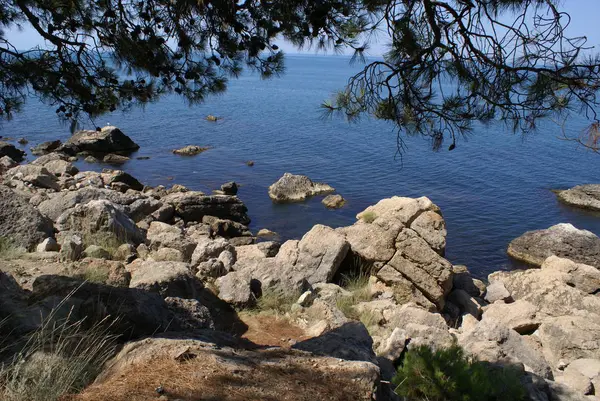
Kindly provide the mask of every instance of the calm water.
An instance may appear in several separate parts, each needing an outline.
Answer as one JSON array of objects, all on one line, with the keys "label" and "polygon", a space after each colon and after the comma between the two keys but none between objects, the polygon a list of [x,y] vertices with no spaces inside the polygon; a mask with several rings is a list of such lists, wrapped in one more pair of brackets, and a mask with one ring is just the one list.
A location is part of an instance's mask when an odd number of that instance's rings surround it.
[{"label": "calm water", "polygon": [[[179,183],[194,189],[208,192],[233,179],[241,185],[239,195],[248,206],[254,231],[266,226],[287,238],[299,237],[317,223],[338,226],[353,224],[357,212],[381,199],[395,195],[415,197],[428,196],[441,207],[448,226],[447,256],[454,264],[465,264],[477,275],[484,276],[493,271],[512,267],[505,251],[509,241],[528,230],[545,228],[566,221],[600,235],[600,216],[560,205],[550,189],[599,182],[600,157],[559,139],[560,131],[552,122],[542,126],[537,134],[523,138],[510,132],[502,125],[478,128],[468,141],[461,141],[454,151],[431,152],[428,142],[415,138],[407,141],[408,148],[402,164],[396,156],[396,140],[391,126],[379,121],[365,120],[359,124],[350,124],[338,119],[321,121],[318,105],[336,90],[341,89],[356,67],[350,67],[346,57],[304,56],[289,55],[285,77],[267,81],[248,75],[232,82],[226,94],[209,100],[207,104],[190,108],[179,98],[173,97],[125,114],[117,113],[97,119],[96,125],[115,124],[142,146],[136,156],[151,156],[150,160],[132,160],[122,167],[148,185]],[[267,194],[267,187],[285,172],[303,174],[334,186],[349,202],[341,210],[327,210],[317,197],[303,204],[273,205]],[[30,146],[42,141],[69,137],[68,128],[58,122],[52,109],[30,101],[23,113],[0,127],[0,135],[29,138]],[[215,148],[192,159],[171,155],[171,150],[188,144],[211,145]],[[575,118],[567,128],[572,134],[582,131],[586,121]],[[203,120],[207,114],[222,116],[224,120],[214,123]],[[81,161],[79,168],[99,170],[103,165],[87,165]],[[255,167],[245,166],[245,160],[255,160]]]}]

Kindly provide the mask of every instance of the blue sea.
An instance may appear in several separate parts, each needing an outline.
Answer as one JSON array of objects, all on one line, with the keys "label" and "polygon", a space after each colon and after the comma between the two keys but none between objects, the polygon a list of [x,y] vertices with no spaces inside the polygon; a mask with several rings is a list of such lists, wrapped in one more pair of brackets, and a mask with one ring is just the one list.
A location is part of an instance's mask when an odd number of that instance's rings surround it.
[{"label": "blue sea", "polygon": [[[565,221],[600,235],[600,215],[559,204],[551,190],[600,181],[600,156],[560,139],[563,131],[551,121],[542,123],[537,133],[525,136],[514,134],[501,123],[477,127],[469,138],[459,141],[454,151],[433,152],[428,141],[418,138],[405,138],[407,147],[401,159],[397,153],[396,136],[392,126],[384,122],[367,119],[350,124],[340,119],[322,120],[318,105],[342,87],[360,66],[351,66],[346,56],[287,55],[287,72],[280,78],[265,81],[250,72],[232,81],[226,94],[210,98],[205,104],[190,107],[180,98],[173,96],[125,113],[118,112],[96,119],[95,125],[116,125],[142,146],[135,156],[150,156],[149,160],[132,160],[121,167],[149,185],[181,183],[191,189],[208,192],[233,179],[240,185],[239,197],[248,205],[253,230],[268,228],[279,233],[283,239],[299,238],[315,224],[320,223],[335,227],[352,224],[358,212],[384,198],[396,195],[413,197],[426,196],[441,207],[448,229],[447,258],[455,264],[466,264],[475,275],[482,277],[493,271],[516,267],[506,255],[507,243],[526,231],[545,228]],[[266,188],[286,172],[308,175],[311,179],[328,183],[347,199],[347,205],[338,210],[326,210],[318,196],[304,203],[284,205],[272,204]],[[69,128],[59,122],[52,108],[30,100],[22,113],[0,127],[0,135],[28,139],[27,148],[43,141],[69,138]],[[176,156],[170,151],[189,144],[214,147],[209,151],[192,158]],[[568,134],[578,136],[588,122],[576,115],[564,126]],[[82,162],[77,164],[81,170],[99,170],[109,166]],[[216,123],[204,120],[208,113],[224,118]],[[93,123],[84,121],[85,128],[93,128]],[[249,160],[256,162],[252,168],[244,163]]]}]

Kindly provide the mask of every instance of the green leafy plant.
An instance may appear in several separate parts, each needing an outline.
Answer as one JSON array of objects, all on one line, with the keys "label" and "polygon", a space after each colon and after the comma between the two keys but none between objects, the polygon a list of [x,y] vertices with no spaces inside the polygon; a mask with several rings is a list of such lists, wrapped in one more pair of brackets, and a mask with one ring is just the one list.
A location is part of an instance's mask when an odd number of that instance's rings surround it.
[{"label": "green leafy plant", "polygon": [[462,348],[456,345],[451,347],[435,351],[426,346],[415,347],[406,353],[404,360],[392,382],[396,385],[395,392],[405,400],[417,401],[517,401],[526,400],[526,392],[520,381],[520,375],[517,369],[505,366],[499,366],[476,360],[466,356]]}]

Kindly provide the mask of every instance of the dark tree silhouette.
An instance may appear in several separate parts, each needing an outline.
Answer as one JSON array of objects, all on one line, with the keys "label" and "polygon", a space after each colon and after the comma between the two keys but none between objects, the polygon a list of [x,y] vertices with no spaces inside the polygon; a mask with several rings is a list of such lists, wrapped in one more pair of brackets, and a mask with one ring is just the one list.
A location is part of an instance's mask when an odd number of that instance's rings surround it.
[{"label": "dark tree silhouette", "polygon": [[[571,112],[581,113],[591,121],[587,130],[575,138],[564,136],[598,152],[600,127],[596,110],[600,85],[600,58],[584,37],[569,37],[567,33],[571,18],[560,6],[570,1],[546,0],[414,0],[386,1],[379,11],[382,17],[369,25],[362,27],[363,31],[383,30],[392,38],[389,50],[382,61],[372,62],[350,79],[347,88],[323,106],[327,113],[339,112],[351,120],[366,114],[394,122],[400,133],[424,135],[431,138],[433,146],[437,150],[449,138],[449,150],[454,149],[458,137],[469,132],[475,121],[486,122],[497,119],[503,120],[515,131],[528,132],[535,129],[539,118],[552,117],[564,125]],[[367,44],[355,48],[355,56],[361,56]],[[399,147],[403,144],[399,135]]]},{"label": "dark tree silhouette", "polygon": [[400,133],[417,134],[432,138],[435,149],[448,137],[452,149],[458,136],[469,132],[474,121],[505,120],[514,130],[531,131],[541,117],[565,118],[572,110],[585,114],[591,121],[584,137],[572,138],[597,151],[600,126],[595,111],[600,80],[600,59],[586,44],[586,38],[566,36],[571,17],[561,9],[560,0],[229,0],[0,0],[0,27],[4,30],[27,26],[39,34],[45,44],[32,49],[16,49],[0,31],[0,118],[9,118],[31,94],[54,106],[61,118],[74,121],[85,115],[92,116],[157,100],[163,95],[174,91],[194,103],[225,90],[228,78],[238,76],[244,66],[257,70],[265,78],[283,72],[283,54],[275,43],[283,38],[300,47],[313,45],[319,48],[354,48],[354,60],[362,59],[371,41],[378,38],[391,42],[384,59],[368,63],[360,73],[350,78],[348,86],[332,101],[323,105],[325,111],[355,119],[367,113],[393,122]]}]

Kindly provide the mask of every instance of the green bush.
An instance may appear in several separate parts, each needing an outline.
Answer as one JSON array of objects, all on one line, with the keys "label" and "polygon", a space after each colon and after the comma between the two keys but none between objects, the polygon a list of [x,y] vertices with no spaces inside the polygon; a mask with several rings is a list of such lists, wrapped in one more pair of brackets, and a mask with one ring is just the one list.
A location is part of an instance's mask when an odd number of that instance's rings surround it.
[{"label": "green bush", "polygon": [[416,401],[515,401],[526,400],[526,392],[520,381],[520,373],[516,368],[498,366],[468,358],[459,346],[454,346],[436,351],[426,346],[421,346],[408,351],[392,382],[397,386],[395,392],[405,400]]}]

